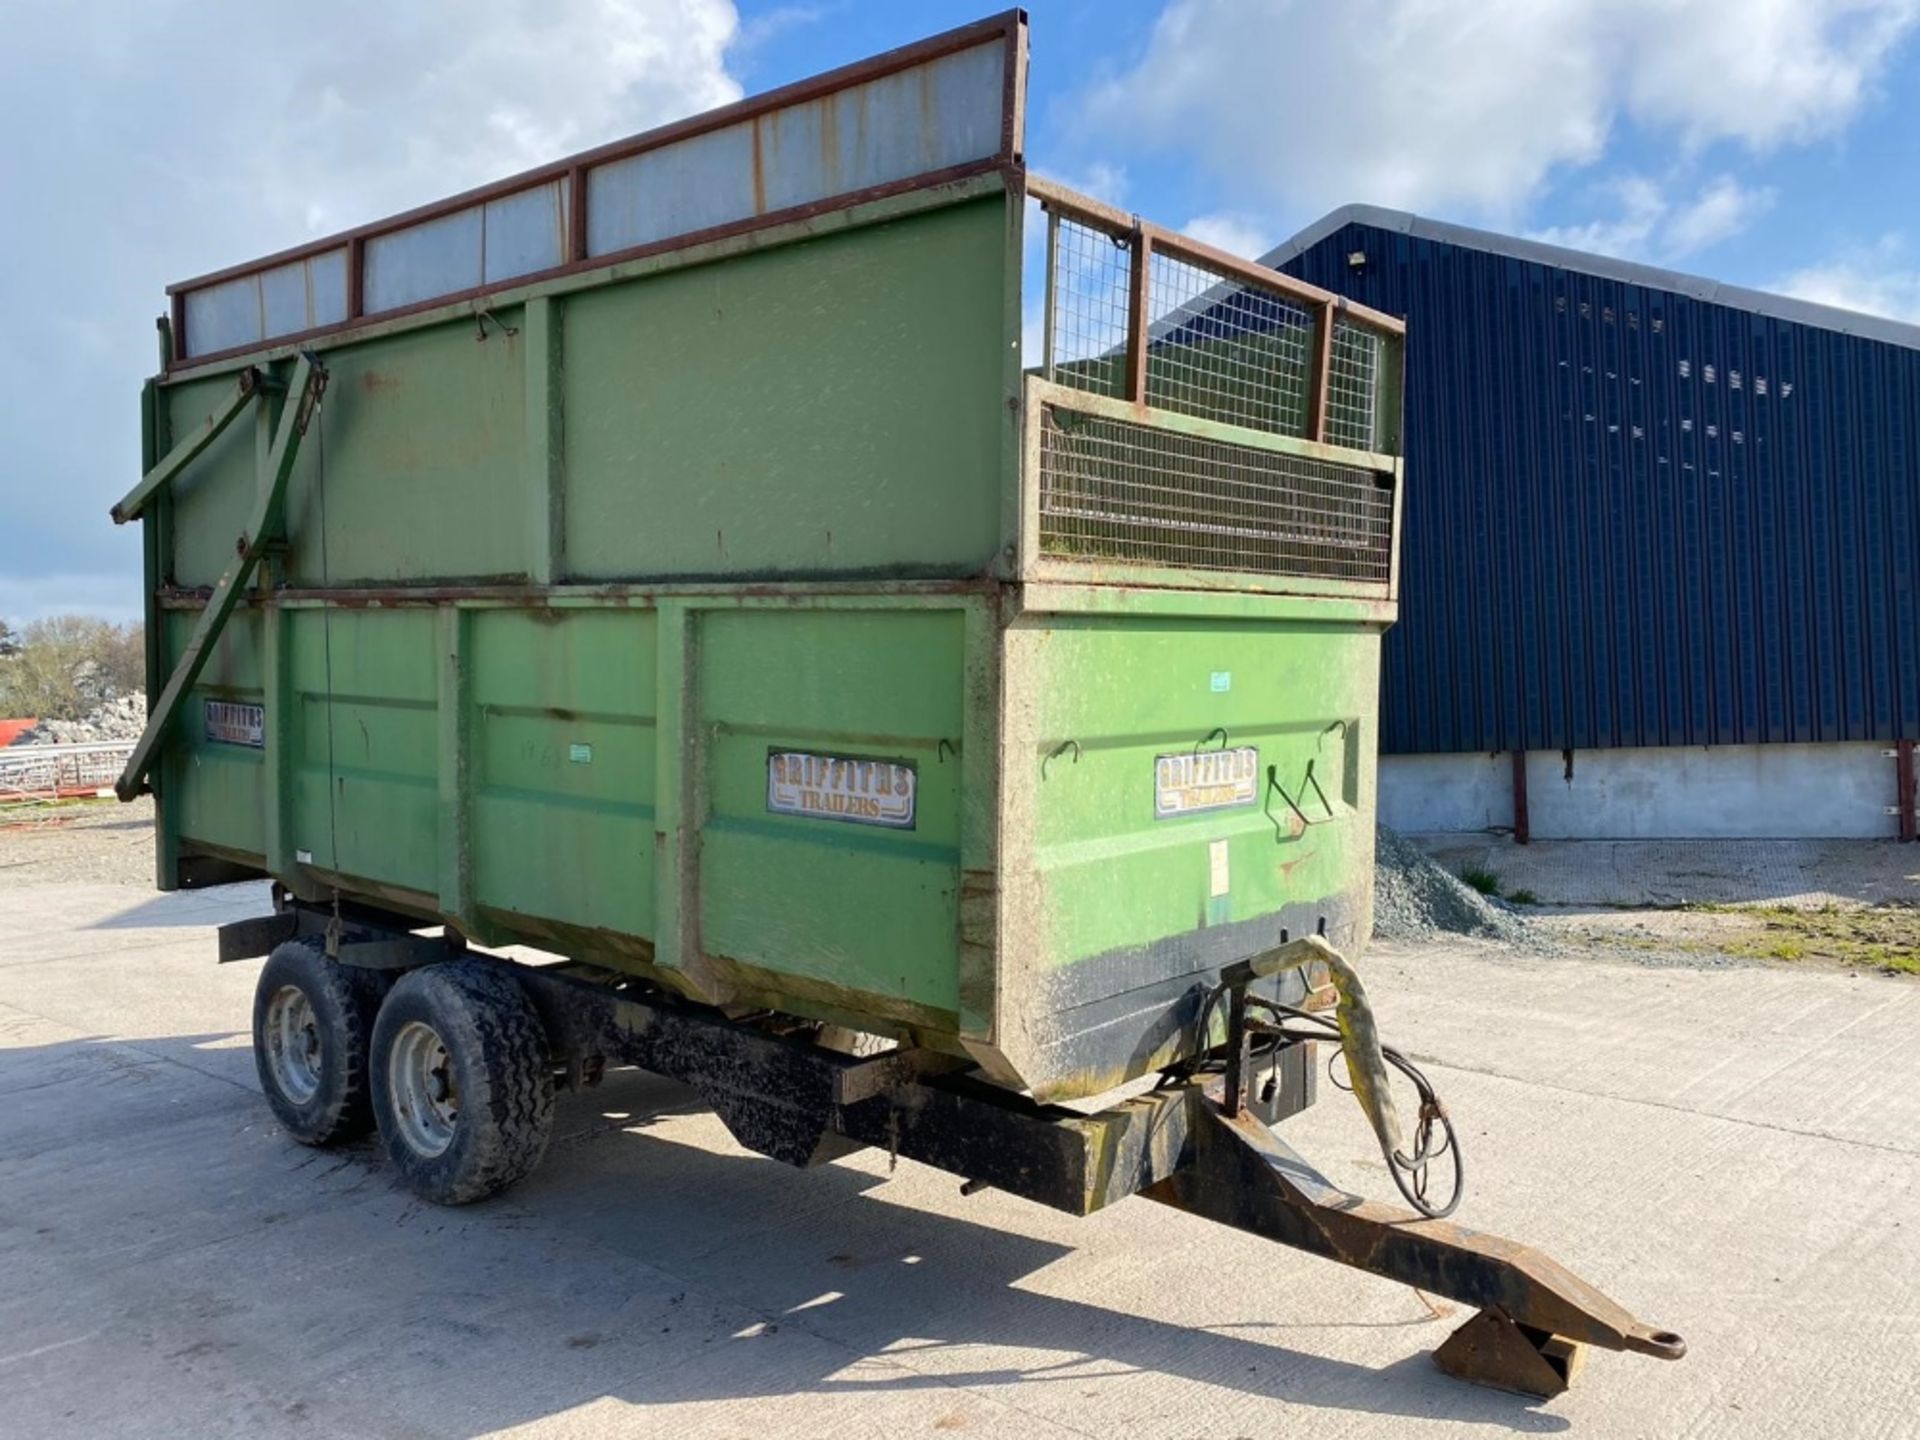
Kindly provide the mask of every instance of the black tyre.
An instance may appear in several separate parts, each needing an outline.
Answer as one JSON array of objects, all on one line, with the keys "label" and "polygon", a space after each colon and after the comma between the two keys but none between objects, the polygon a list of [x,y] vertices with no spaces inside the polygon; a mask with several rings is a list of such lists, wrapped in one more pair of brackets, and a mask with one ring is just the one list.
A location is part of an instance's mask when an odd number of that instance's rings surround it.
[{"label": "black tyre", "polygon": [[388,1155],[417,1195],[438,1204],[463,1204],[497,1194],[532,1171],[545,1153],[553,1117],[554,1084],[548,1044],[539,1018],[522,989],[505,969],[470,959],[434,964],[407,974],[395,984],[380,1009],[372,1035],[372,1098],[376,1120]]},{"label": "black tyre", "polygon": [[294,1139],[306,1145],[325,1146],[366,1133],[373,1125],[368,1082],[369,1037],[384,986],[383,977],[342,966],[327,957],[318,941],[301,939],[283,943],[270,954],[256,986],[252,1023],[255,1061],[262,1088],[276,1117]]}]

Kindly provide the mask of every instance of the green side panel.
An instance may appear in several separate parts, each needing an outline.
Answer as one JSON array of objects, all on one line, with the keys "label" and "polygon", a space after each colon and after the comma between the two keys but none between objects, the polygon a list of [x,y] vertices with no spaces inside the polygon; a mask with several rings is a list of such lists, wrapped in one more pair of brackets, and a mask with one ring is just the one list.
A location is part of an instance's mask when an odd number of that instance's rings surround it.
[{"label": "green side panel", "polygon": [[[264,778],[262,749],[211,738],[206,725],[208,701],[260,705],[264,701],[258,651],[261,617],[258,611],[237,610],[220,637],[199,682],[184,700],[167,752],[172,799],[170,820],[182,837],[224,850],[257,853],[263,851],[262,804]],[[170,661],[184,649],[199,612],[169,611],[166,615],[166,655]]]},{"label": "green side panel", "polygon": [[1006,236],[1004,197],[996,196],[892,222],[573,296],[567,301],[564,334],[567,571],[579,579],[738,574],[971,573],[983,567],[999,545]]},{"label": "green side panel", "polygon": [[521,309],[506,308],[483,331],[473,320],[406,332],[326,353],[329,380],[318,418],[318,434],[308,434],[288,491],[287,526],[292,548],[288,574],[298,584],[515,577],[528,573],[530,538],[522,521],[526,485],[525,343]]},{"label": "green side panel", "polygon": [[[1356,955],[1370,934],[1375,701],[1380,629],[1367,623],[1237,617],[1225,608],[1218,617],[1031,616],[1008,630],[1006,663],[1025,712],[1007,757],[1018,802],[1005,821],[1019,839],[1002,967],[1002,1020],[1025,1035],[1014,1045],[1024,1078],[1042,1093],[1089,1093],[1153,1067],[1157,1047],[1179,1042],[1158,1024],[1219,967],[1278,942],[1281,931],[1319,933]],[[1162,756],[1203,768],[1193,778],[1229,782],[1206,798],[1226,805],[1161,818],[1157,777]],[[1236,797],[1225,752],[1249,749],[1247,793]]]},{"label": "green side panel", "polygon": [[516,914],[651,940],[655,926],[654,879],[658,617],[652,610],[532,611],[499,609],[472,613],[471,845],[476,899],[499,921],[511,924]]},{"label": "green side panel", "polygon": [[[171,485],[173,520],[170,528],[175,549],[169,566],[163,561],[163,576],[185,586],[213,586],[234,555],[235,545],[253,507],[257,484],[256,454],[263,407],[258,403],[241,415]],[[235,377],[226,374],[160,388],[161,402],[168,411],[168,433],[182,437],[196,432],[234,394]]]},{"label": "green side panel", "polygon": [[[699,843],[700,947],[708,956],[801,984],[797,992],[827,999],[866,998],[854,1008],[902,1019],[932,1011],[950,1017],[958,1008],[958,909],[965,612],[958,607],[896,611],[815,609],[708,612],[698,618],[699,713],[705,741],[706,814]],[[786,751],[905,762],[917,773],[917,813],[911,830],[776,813],[769,808],[768,755]]]},{"label": "green side panel", "polygon": [[[342,873],[428,894],[437,894],[438,658],[435,611],[426,609],[384,611],[337,609],[325,613],[318,696],[330,693],[332,867]],[[311,677],[311,654],[302,654],[301,689]]]},{"label": "green side panel", "polygon": [[287,617],[290,714],[288,743],[289,763],[288,847],[307,863],[328,870],[336,867],[333,818],[334,792],[331,770],[333,739],[330,723],[329,652],[336,612],[314,609],[292,610]]},{"label": "green side panel", "polygon": [[[481,342],[472,323],[439,325],[327,351],[329,384],[288,484],[286,578],[300,584],[520,577],[528,572],[531,539],[521,521],[528,484],[522,311],[504,309]],[[185,586],[212,586],[230,558],[254,500],[264,427],[276,412],[274,405],[257,404],[239,418],[176,482],[174,580]],[[174,434],[191,433],[233,390],[234,378],[228,374],[165,388]],[[283,363],[274,372],[283,380],[291,365]]]}]

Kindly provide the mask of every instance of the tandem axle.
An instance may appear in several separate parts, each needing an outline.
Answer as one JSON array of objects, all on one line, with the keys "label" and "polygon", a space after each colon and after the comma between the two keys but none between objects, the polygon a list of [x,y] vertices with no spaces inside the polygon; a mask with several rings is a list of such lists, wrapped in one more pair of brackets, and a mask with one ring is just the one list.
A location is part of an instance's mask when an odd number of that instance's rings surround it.
[{"label": "tandem axle", "polygon": [[458,1204],[495,1194],[531,1171],[544,1152],[555,1090],[596,1083],[609,1065],[633,1065],[691,1085],[747,1149],[804,1168],[871,1146],[930,1166],[1071,1214],[1084,1215],[1137,1195],[1473,1306],[1477,1313],[1436,1351],[1436,1362],[1459,1378],[1544,1397],[1566,1389],[1590,1345],[1676,1360],[1686,1349],[1678,1334],[1651,1328],[1552,1260],[1525,1246],[1361,1198],[1336,1188],[1269,1128],[1314,1102],[1314,1044],[1295,1031],[1250,1021],[1247,985],[1283,962],[1260,956],[1223,976],[1227,1042],[1149,1089],[1092,1114],[1042,1104],[969,1076],[964,1058],[907,1046],[860,1057],[826,1047],[810,1023],[769,1013],[734,1017],[591,964],[530,965],[468,951],[460,941],[413,933],[409,919],[360,906],[327,911],[289,901],[276,887],[277,913],[221,928],[221,961],[269,955],[255,999],[255,1059],[270,1103],[296,1139],[322,1145],[378,1125],[389,1156],[424,1198]]}]

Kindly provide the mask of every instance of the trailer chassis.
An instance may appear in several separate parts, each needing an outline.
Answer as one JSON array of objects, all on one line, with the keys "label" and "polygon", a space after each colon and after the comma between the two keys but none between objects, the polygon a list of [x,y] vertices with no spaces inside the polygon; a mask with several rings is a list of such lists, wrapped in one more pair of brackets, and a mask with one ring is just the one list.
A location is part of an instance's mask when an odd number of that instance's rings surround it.
[{"label": "trailer chassis", "polygon": [[458,935],[419,935],[408,917],[346,902],[324,909],[294,901],[276,885],[276,913],[221,927],[220,960],[254,958],[298,937],[322,944],[334,962],[361,970],[404,971],[456,959],[497,968],[518,983],[541,1017],[560,1082],[575,1088],[596,1083],[609,1065],[631,1065],[681,1081],[695,1089],[745,1148],[805,1168],[871,1147],[961,1176],[966,1194],[989,1187],[1080,1216],[1136,1195],[1471,1306],[1476,1313],[1435,1351],[1436,1364],[1462,1379],[1541,1397],[1559,1394],[1575,1379],[1590,1345],[1676,1360],[1686,1351],[1679,1335],[1649,1326],[1550,1258],[1524,1245],[1358,1197],[1333,1185],[1271,1128],[1314,1102],[1316,1068],[1311,1042],[1282,1046],[1256,1088],[1245,1064],[1245,1006],[1234,991],[1221,1072],[1168,1075],[1157,1087],[1091,1114],[1044,1104],[973,1078],[963,1057],[910,1047],[861,1058],[827,1049],[801,1028],[768,1015],[736,1016],[679,998],[635,978],[585,963],[525,964],[468,950]]}]

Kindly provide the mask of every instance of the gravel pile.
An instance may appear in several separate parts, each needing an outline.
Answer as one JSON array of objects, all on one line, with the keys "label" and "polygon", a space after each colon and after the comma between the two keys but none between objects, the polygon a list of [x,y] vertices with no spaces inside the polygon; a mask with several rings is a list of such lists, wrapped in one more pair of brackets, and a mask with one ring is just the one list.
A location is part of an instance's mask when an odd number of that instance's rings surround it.
[{"label": "gravel pile", "polygon": [[1475,891],[1394,830],[1379,824],[1376,830],[1374,935],[1379,938],[1401,940],[1428,940],[1450,934],[1513,942],[1529,939],[1528,923],[1507,905]]},{"label": "gravel pile", "polygon": [[41,744],[75,744],[139,739],[146,722],[147,706],[144,691],[136,690],[104,702],[83,718],[75,720],[47,719],[19,735],[12,743],[16,745]]}]

